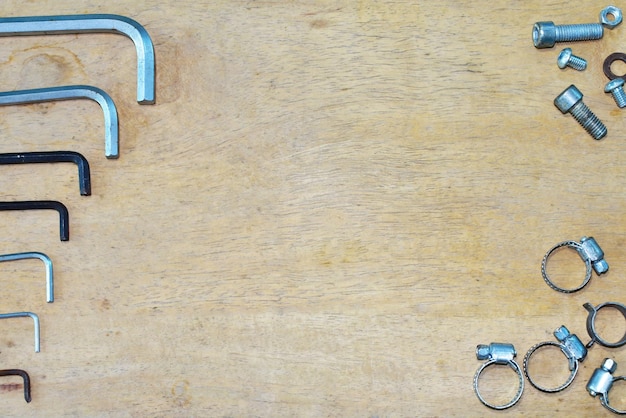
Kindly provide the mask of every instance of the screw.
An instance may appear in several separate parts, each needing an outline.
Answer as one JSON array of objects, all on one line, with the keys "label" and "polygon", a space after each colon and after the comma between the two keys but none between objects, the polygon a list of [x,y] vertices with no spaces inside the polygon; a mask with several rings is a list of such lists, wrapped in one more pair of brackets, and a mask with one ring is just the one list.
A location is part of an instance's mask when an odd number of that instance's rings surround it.
[{"label": "screw", "polygon": [[591,40],[599,39],[603,37],[604,27],[599,23],[565,25],[556,25],[550,21],[545,22],[538,22],[534,24],[532,35],[535,48],[552,48],[556,42],[565,42]]},{"label": "screw", "polygon": [[572,54],[571,48],[566,48],[562,50],[557,59],[557,64],[559,68],[563,69],[568,66],[577,70],[582,71],[586,69],[587,65],[587,61],[584,59],[579,57]]},{"label": "screw", "polygon": [[583,95],[576,86],[571,85],[555,98],[554,103],[557,108],[563,113],[571,113],[572,115],[578,122],[594,139],[598,140],[604,137],[607,133],[607,129],[601,121],[597,117],[582,101]]},{"label": "screw", "polygon": [[625,82],[622,78],[618,78],[610,81],[605,87],[605,92],[612,94],[618,107],[622,108],[626,107],[626,93],[623,87]]}]

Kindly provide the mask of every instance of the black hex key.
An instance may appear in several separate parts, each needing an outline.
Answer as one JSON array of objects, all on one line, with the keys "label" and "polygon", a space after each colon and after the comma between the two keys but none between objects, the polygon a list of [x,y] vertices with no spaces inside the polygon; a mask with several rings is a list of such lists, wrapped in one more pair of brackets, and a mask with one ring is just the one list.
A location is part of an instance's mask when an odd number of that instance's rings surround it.
[{"label": "black hex key", "polygon": [[70,151],[50,151],[46,152],[4,153],[0,154],[0,165],[13,164],[36,163],[46,163],[69,162],[75,163],[78,167],[79,182],[80,194],[84,196],[91,195],[90,168],[87,160],[81,153]]},{"label": "black hex key", "polygon": [[0,211],[17,210],[32,210],[51,209],[59,212],[60,220],[60,241],[69,241],[69,213],[67,207],[59,201],[48,201],[44,200],[42,201],[27,201],[5,202],[0,202]]}]

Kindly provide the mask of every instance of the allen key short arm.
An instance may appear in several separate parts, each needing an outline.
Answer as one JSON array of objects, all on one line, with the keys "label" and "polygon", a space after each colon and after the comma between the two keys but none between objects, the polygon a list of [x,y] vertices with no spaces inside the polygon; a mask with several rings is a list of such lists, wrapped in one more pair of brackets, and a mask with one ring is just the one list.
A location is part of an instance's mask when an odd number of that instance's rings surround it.
[{"label": "allen key short arm", "polygon": [[26,371],[19,369],[7,369],[5,370],[0,370],[0,376],[13,376],[11,375],[19,376],[23,378],[24,394],[25,399],[27,403],[31,403],[31,388],[29,375]]},{"label": "allen key short arm", "polygon": [[38,252],[23,252],[21,253],[16,253],[12,254],[0,255],[0,262],[12,261],[17,260],[28,259],[32,259],[36,258],[42,260],[45,266],[46,270],[46,301],[50,303],[54,302],[53,268],[52,260],[46,255],[42,253]]},{"label": "allen key short arm", "polygon": [[60,202],[56,201],[51,201],[43,200],[41,201],[26,201],[4,202],[0,202],[0,211],[17,210],[30,210],[51,209],[59,212],[60,222],[60,241],[69,241],[69,213],[66,206]]},{"label": "allen key short arm", "polygon": [[12,318],[31,317],[34,322],[34,330],[35,348],[35,352],[40,352],[40,328],[39,319],[37,315],[31,312],[18,312],[12,313],[0,314],[0,319]]},{"label": "allen key short arm", "polygon": [[111,159],[119,158],[119,137],[118,116],[116,107],[112,99],[107,93],[100,89],[92,86],[82,85],[72,85],[70,86],[65,86],[44,88],[3,92],[0,93],[0,106],[38,103],[58,100],[89,99],[95,101],[101,106],[104,116],[105,138],[105,157]]},{"label": "allen key short arm", "polygon": [[85,157],[79,153],[71,151],[51,151],[49,152],[36,152],[14,153],[0,153],[0,165],[11,164],[36,163],[44,163],[71,162],[75,163],[78,167],[80,195],[87,196],[91,195],[90,169],[89,164]]},{"label": "allen key short arm", "polygon": [[155,59],[153,43],[148,33],[142,25],[131,19],[123,16],[111,14],[86,14],[84,15],[67,15],[0,18],[0,36],[43,35],[89,33],[117,33],[125,35],[134,42],[137,53],[137,101],[141,104],[153,104],[155,100]]}]

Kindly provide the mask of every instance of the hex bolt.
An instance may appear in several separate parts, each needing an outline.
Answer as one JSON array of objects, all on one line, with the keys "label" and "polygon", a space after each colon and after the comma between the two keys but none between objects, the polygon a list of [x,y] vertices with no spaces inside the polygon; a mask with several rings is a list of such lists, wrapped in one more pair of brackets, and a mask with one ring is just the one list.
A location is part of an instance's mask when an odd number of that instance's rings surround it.
[{"label": "hex bolt", "polygon": [[605,87],[605,93],[611,93],[618,107],[622,108],[626,107],[626,93],[623,87],[625,82],[622,78],[619,78],[609,81]]},{"label": "hex bolt", "polygon": [[555,98],[554,103],[557,108],[563,113],[571,113],[572,115],[578,122],[594,139],[598,140],[604,137],[607,133],[607,129],[603,123],[598,118],[582,101],[583,95],[576,86],[571,85]]},{"label": "hex bolt", "polygon": [[557,59],[557,64],[559,68],[563,69],[567,67],[570,67],[576,70],[581,71],[585,70],[587,66],[587,61],[580,57],[573,55],[571,48],[566,48],[562,50]]},{"label": "hex bolt", "polygon": [[604,29],[603,25],[599,23],[564,25],[556,25],[552,21],[535,22],[532,33],[534,45],[537,49],[546,48],[550,48],[554,46],[556,42],[566,42],[592,40],[600,39],[603,37]]}]

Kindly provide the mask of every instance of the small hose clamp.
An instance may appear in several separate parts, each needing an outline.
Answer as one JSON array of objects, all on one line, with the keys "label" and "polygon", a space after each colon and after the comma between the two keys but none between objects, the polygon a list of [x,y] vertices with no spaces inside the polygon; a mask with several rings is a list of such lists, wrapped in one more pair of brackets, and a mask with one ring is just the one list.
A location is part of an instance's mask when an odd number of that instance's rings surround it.
[{"label": "small hose clamp", "polygon": [[594,308],[590,303],[586,303],[582,306],[589,312],[586,324],[587,330],[591,340],[586,346],[589,348],[596,342],[603,346],[610,348],[617,348],[626,344],[626,333],[619,341],[612,343],[605,340],[598,335],[595,326],[595,321],[599,311],[604,308],[613,308],[618,310],[623,315],[626,321],[626,306],[620,303],[614,302],[605,302]]},{"label": "small hose clamp", "polygon": [[592,375],[586,387],[586,388],[590,395],[594,397],[599,396],[601,404],[607,409],[616,414],[626,415],[626,411],[617,409],[611,406],[609,402],[609,392],[615,382],[619,380],[626,380],[626,376],[622,376],[614,377],[613,374],[617,367],[617,363],[613,360],[609,358],[605,358],[600,368],[597,368]]},{"label": "small hose clamp", "polygon": [[[571,334],[565,326],[561,326],[554,331],[555,336],[559,342],[548,341],[539,343],[529,349],[524,359],[523,365],[524,367],[524,373],[531,385],[543,392],[549,393],[553,393],[561,391],[568,387],[573,381],[579,368],[579,363],[585,359],[587,354],[587,350],[585,346],[579,338],[575,334]],[[570,374],[566,381],[560,386],[553,388],[546,388],[536,383],[531,377],[529,373],[529,364],[532,355],[540,348],[550,346],[558,347],[568,360],[569,366]]]},{"label": "small hose clamp", "polygon": [[[593,237],[583,237],[580,242],[572,241],[565,241],[558,244],[551,248],[544,256],[541,267],[542,276],[546,283],[554,290],[565,293],[573,293],[578,291],[585,287],[591,279],[592,273],[592,268],[599,275],[606,273],[609,269],[609,265],[604,259],[604,253],[596,241]],[[575,250],[579,255],[585,264],[586,268],[586,273],[582,284],[575,288],[571,289],[562,288],[552,282],[547,273],[547,268],[548,260],[554,252],[563,247],[567,247]]]},{"label": "small hose clamp", "polygon": [[[524,387],[524,380],[521,368],[515,361],[516,351],[512,344],[502,343],[492,343],[489,345],[478,345],[476,349],[476,355],[478,360],[487,360],[477,371],[474,377],[473,386],[475,392],[479,400],[487,407],[497,410],[501,410],[509,408],[516,404],[520,399],[523,393]],[[518,376],[519,385],[516,393],[512,400],[505,404],[497,405],[490,403],[484,399],[479,390],[479,379],[483,371],[488,367],[494,365],[507,365],[513,369]]]}]

